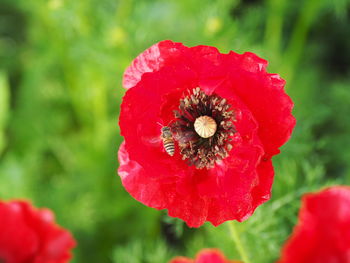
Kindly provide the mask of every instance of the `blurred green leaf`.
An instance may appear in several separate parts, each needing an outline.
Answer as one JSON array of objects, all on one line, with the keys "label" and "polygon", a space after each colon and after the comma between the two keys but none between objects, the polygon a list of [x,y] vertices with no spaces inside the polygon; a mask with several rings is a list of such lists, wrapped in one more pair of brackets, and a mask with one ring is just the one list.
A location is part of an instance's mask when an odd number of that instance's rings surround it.
[{"label": "blurred green leaf", "polygon": [[0,71],[0,155],[3,150],[6,144],[6,140],[5,133],[7,122],[9,115],[10,95],[9,86],[7,81],[7,77],[5,73]]}]

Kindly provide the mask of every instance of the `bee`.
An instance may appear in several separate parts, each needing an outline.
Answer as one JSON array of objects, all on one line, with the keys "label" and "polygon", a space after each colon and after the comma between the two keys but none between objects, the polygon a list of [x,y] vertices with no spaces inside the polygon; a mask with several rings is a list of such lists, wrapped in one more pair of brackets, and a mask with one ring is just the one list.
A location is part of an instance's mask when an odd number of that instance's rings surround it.
[{"label": "bee", "polygon": [[173,136],[171,130],[171,128],[167,126],[163,126],[161,129],[161,134],[160,138],[161,138],[163,142],[163,146],[166,152],[171,156],[173,156],[175,152],[175,146]]}]

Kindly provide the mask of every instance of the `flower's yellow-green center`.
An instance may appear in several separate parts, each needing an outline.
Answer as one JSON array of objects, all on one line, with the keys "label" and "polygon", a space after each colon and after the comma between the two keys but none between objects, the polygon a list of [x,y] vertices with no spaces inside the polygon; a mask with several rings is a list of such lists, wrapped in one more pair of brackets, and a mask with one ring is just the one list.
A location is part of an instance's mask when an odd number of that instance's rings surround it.
[{"label": "flower's yellow-green center", "polygon": [[194,123],[194,128],[196,132],[199,136],[203,138],[207,138],[212,137],[215,133],[217,129],[217,125],[215,120],[211,117],[207,116],[203,116],[196,118],[196,119]]}]

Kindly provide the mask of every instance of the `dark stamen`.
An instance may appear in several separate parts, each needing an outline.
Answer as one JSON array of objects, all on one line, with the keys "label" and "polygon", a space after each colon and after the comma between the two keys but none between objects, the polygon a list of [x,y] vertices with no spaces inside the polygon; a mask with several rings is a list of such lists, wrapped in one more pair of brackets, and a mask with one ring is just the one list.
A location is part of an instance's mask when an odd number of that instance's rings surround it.
[{"label": "dark stamen", "polygon": [[[175,139],[178,143],[181,155],[183,160],[188,160],[190,165],[194,165],[200,169],[205,168],[209,169],[214,167],[215,163],[227,157],[229,152],[232,148],[230,137],[235,134],[235,129],[233,122],[235,118],[234,113],[227,101],[217,95],[206,95],[198,86],[180,101],[179,110],[175,112],[176,121],[171,126]],[[196,130],[193,124],[196,122]],[[198,125],[203,125],[198,127]]]}]

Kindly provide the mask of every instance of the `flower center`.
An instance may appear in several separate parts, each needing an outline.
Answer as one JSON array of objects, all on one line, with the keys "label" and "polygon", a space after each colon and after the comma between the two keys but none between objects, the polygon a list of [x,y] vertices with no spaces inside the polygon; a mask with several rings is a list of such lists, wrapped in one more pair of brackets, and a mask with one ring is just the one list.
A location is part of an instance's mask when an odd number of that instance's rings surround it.
[{"label": "flower center", "polygon": [[208,116],[201,116],[196,119],[194,123],[194,128],[198,135],[203,138],[208,138],[214,135],[217,129],[217,125],[214,119]]},{"label": "flower center", "polygon": [[234,112],[231,107],[224,98],[214,94],[210,95],[205,94],[198,86],[190,92],[187,96],[180,100],[179,110],[175,111],[176,120],[171,126],[175,139],[178,143],[181,155],[183,160],[188,160],[189,165],[194,165],[199,169],[205,168],[209,169],[214,167],[216,162],[220,161],[228,156],[228,152],[232,149],[231,141],[231,137],[236,132],[233,123],[235,119]]}]

